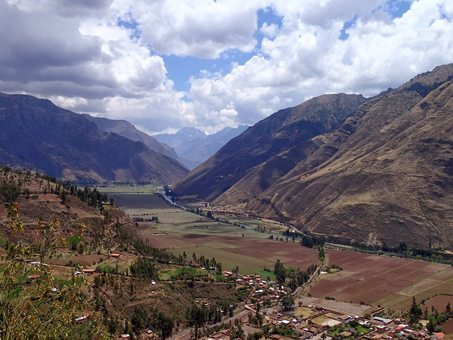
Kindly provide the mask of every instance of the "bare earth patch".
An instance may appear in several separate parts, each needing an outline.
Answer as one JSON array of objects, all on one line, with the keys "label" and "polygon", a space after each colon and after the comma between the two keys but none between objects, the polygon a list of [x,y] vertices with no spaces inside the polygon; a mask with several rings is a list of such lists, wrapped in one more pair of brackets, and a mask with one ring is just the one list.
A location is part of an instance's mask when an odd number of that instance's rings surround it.
[{"label": "bare earth patch", "polygon": [[316,297],[330,296],[340,301],[380,305],[404,310],[410,303],[412,296],[426,295],[431,296],[435,293],[444,293],[453,294],[453,286],[447,283],[453,279],[453,269],[448,266],[393,257],[369,255],[350,251],[340,251],[333,250],[328,251],[330,264],[337,264],[344,270],[334,275],[324,275],[317,285],[311,289],[311,294]]}]

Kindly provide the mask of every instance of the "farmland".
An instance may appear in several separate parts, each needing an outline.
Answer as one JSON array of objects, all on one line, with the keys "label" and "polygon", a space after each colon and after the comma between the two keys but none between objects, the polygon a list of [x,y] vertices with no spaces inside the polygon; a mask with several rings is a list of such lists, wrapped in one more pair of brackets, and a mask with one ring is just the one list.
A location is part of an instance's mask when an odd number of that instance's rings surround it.
[{"label": "farmland", "polygon": [[[302,247],[296,242],[277,239],[277,231],[287,230],[271,221],[255,219],[236,219],[230,222],[238,225],[219,222],[197,214],[174,207],[157,195],[150,193],[120,193],[116,192],[108,194],[114,198],[116,204],[123,209],[134,219],[148,219],[153,216],[158,217],[158,223],[147,221],[137,223],[140,233],[154,245],[159,247],[166,248],[178,255],[185,252],[189,257],[194,253],[198,256],[213,257],[222,263],[224,269],[229,270],[238,266],[241,273],[248,274],[255,273],[273,277],[273,274],[263,269],[273,269],[275,261],[279,259],[286,265],[304,270],[310,265],[318,262],[318,254],[316,250]],[[270,235],[276,236],[273,240],[269,239]]]},{"label": "farmland", "polygon": [[[136,224],[141,234],[155,246],[166,248],[177,255],[185,253],[190,258],[194,253],[198,258],[201,254],[207,258],[214,258],[222,263],[224,269],[229,270],[237,266],[242,274],[256,273],[273,279],[273,273],[268,271],[273,268],[275,262],[278,258],[287,266],[304,270],[311,264],[318,263],[318,250],[299,246],[297,241],[287,240],[280,234],[287,228],[276,222],[262,219],[233,216],[225,216],[229,223],[219,222],[197,214],[174,207],[153,193],[116,193],[112,194],[118,205],[124,209],[134,218],[157,216],[159,221],[155,223],[147,221]],[[372,255],[350,251],[328,250],[329,265],[337,265],[343,269],[335,274],[324,274],[310,290],[311,295],[318,298],[331,297],[338,301],[371,304],[390,308],[396,310],[408,310],[413,296],[419,301],[426,300],[435,295],[444,294],[453,294],[453,268],[450,266],[394,257]]]},{"label": "farmland", "polygon": [[370,255],[348,251],[330,250],[328,254],[330,263],[338,265],[344,270],[334,275],[325,275],[311,291],[312,295],[318,297],[329,296],[341,301],[348,301],[378,305],[394,309],[407,310],[410,306],[413,295],[420,301],[436,294],[453,294],[453,270],[451,266],[430,263],[393,257]]}]

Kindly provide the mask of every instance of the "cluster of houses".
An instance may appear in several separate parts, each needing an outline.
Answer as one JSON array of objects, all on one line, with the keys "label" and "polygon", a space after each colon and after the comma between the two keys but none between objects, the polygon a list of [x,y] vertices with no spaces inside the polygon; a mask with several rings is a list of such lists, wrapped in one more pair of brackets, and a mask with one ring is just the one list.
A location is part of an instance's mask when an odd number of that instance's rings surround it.
[{"label": "cluster of houses", "polygon": [[[243,313],[240,319],[243,328],[246,334],[252,334],[267,326],[271,328],[281,326],[292,329],[293,334],[297,334],[297,339],[384,339],[423,339],[440,340],[444,337],[443,333],[430,334],[425,330],[414,330],[401,319],[388,319],[376,315],[381,309],[366,306],[306,297],[298,300],[294,308],[289,311],[284,311],[278,303],[285,294],[289,294],[289,291],[273,282],[262,280],[259,275],[240,275],[229,272],[224,272],[224,276],[242,284],[253,288],[244,307],[248,313]],[[256,304],[265,301],[272,301],[271,306],[259,310],[258,312],[262,317],[261,327],[251,322],[250,315],[256,315]],[[208,339],[230,339],[229,330],[223,330],[213,335]],[[283,340],[295,338],[276,334],[270,334],[266,338]]]},{"label": "cluster of houses", "polygon": [[278,303],[282,296],[289,294],[289,289],[282,285],[280,285],[273,281],[267,281],[263,279],[260,275],[256,274],[244,275],[240,274],[236,274],[232,272],[228,271],[223,271],[223,276],[228,279],[234,282],[239,286],[248,287],[252,289],[252,292],[248,299],[254,299],[254,303],[258,303],[262,302],[266,300],[271,303]]}]

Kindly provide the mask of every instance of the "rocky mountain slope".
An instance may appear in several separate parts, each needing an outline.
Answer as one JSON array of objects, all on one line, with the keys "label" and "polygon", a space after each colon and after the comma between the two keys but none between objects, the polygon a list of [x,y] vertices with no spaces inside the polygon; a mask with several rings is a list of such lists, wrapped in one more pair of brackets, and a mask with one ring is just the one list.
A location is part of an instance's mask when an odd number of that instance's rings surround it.
[{"label": "rocky mountain slope", "polygon": [[[209,200],[213,200],[232,195],[239,199],[248,197],[239,192],[255,194],[265,190],[273,181],[287,172],[314,147],[310,138],[334,129],[365,100],[362,96],[339,94],[322,96],[308,101],[296,107],[281,110],[260,122],[229,142],[207,161],[194,170],[175,187],[175,191],[182,194],[196,193],[199,197]],[[226,200],[231,201],[231,197]]]},{"label": "rocky mountain slope", "polygon": [[102,182],[107,181],[130,182],[149,182],[158,184],[171,183],[181,178],[187,171],[183,166],[173,159],[151,150],[143,143],[135,142],[114,133],[105,133],[98,129],[96,125],[83,116],[60,108],[54,105],[50,101],[29,96],[0,94],[0,164],[36,169],[55,177],[85,182]]},{"label": "rocky mountain slope", "polygon": [[162,134],[154,136],[159,142],[166,144],[175,149],[181,163],[191,170],[206,160],[216,152],[229,141],[243,132],[249,127],[245,125],[241,125],[236,128],[227,127],[216,133],[208,135],[199,129],[193,128],[183,128],[174,134]]},{"label": "rocky mountain slope", "polygon": [[102,117],[94,117],[89,115],[85,115],[85,117],[96,124],[96,125],[101,131],[109,133],[115,133],[128,139],[134,141],[140,142],[144,144],[154,151],[162,154],[174,159],[177,159],[178,157],[175,151],[170,147],[168,145],[159,143],[156,139],[145,133],[137,129],[134,125],[129,122],[125,120],[118,120],[110,119]]},{"label": "rocky mountain slope", "polygon": [[[264,157],[247,171],[237,171],[242,163],[256,158],[260,153],[263,144],[256,136],[245,133],[227,145],[207,162],[191,173],[176,186],[176,192],[197,194],[220,205],[246,203],[242,208],[258,215],[287,221],[315,234],[326,235],[336,240],[349,241],[378,245],[386,244],[393,245],[403,242],[414,247],[427,248],[431,245],[440,245],[451,249],[453,244],[453,63],[438,68],[414,78],[396,90],[389,90],[363,103],[337,127],[326,133],[315,133],[302,144],[289,143],[283,150]],[[234,167],[224,168],[225,160],[220,161],[225,151],[242,150],[234,153],[228,161]],[[279,145],[281,141],[274,137],[270,137],[269,145]],[[222,190],[213,191],[211,183],[223,184]],[[267,119],[279,122],[277,118],[282,113],[277,113]],[[292,157],[296,150],[302,157]],[[248,131],[254,131],[264,120]]]}]

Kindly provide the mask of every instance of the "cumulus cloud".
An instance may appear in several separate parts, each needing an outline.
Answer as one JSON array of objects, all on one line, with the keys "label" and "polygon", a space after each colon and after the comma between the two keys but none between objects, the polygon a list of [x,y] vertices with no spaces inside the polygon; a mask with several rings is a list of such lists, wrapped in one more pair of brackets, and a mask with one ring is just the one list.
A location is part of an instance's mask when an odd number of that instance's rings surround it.
[{"label": "cumulus cloud", "polygon": [[[453,61],[453,4],[447,0],[415,0],[404,14],[396,17],[392,14],[405,0],[293,0],[203,0],[194,2],[187,0],[88,0],[79,1],[61,0],[0,0],[0,92],[22,92],[50,98],[59,105],[76,111],[130,120],[151,133],[190,125],[200,127],[209,132],[243,123],[252,124],[279,109],[297,104],[316,95],[335,92],[352,92],[373,95],[391,86],[396,86],[418,73],[431,69],[437,65]],[[190,79],[190,87],[187,92],[177,91],[167,72],[164,57],[169,56],[204,58],[226,65],[221,72],[195,72]],[[259,19],[259,12],[270,12],[279,20]],[[248,58],[235,59],[236,54]]]},{"label": "cumulus cloud", "polygon": [[[208,105],[214,116],[232,102],[239,113],[237,119],[240,123],[252,123],[281,108],[297,104],[311,97],[325,93],[340,92],[362,93],[371,96],[391,86],[396,86],[420,72],[427,71],[438,65],[453,61],[453,28],[450,2],[445,0],[421,0],[413,2],[409,10],[400,17],[392,19],[385,11],[385,3],[381,1],[360,2],[346,1],[323,1],[318,7],[314,4],[303,6],[295,1],[273,2],[274,9],[284,17],[278,35],[266,34],[259,52],[243,64],[233,66],[231,71],[221,77],[202,77],[192,79],[191,96],[196,105]],[[356,17],[355,23],[347,29],[348,39],[339,39],[345,20]]]},{"label": "cumulus cloud", "polygon": [[189,55],[204,58],[216,58],[229,49],[237,49],[244,52],[249,52],[254,49],[256,42],[254,35],[257,29],[257,11],[261,1],[250,0],[252,1],[232,0],[224,1],[202,0],[197,1],[185,0],[175,1],[158,0],[154,1],[141,1],[132,3],[126,8],[140,26],[142,33],[141,41],[150,46],[152,50],[162,54],[185,56]]}]

